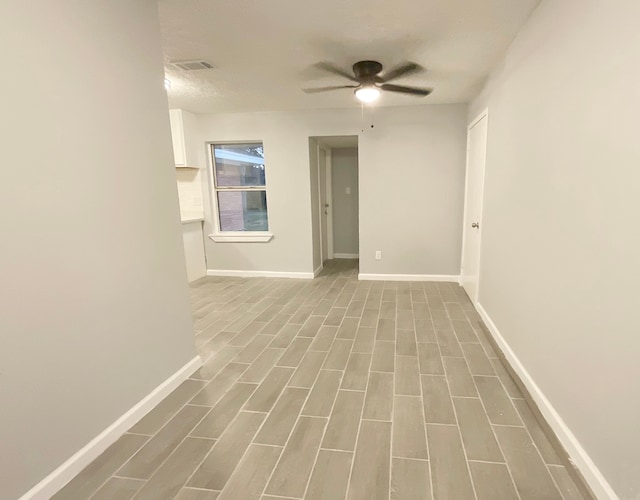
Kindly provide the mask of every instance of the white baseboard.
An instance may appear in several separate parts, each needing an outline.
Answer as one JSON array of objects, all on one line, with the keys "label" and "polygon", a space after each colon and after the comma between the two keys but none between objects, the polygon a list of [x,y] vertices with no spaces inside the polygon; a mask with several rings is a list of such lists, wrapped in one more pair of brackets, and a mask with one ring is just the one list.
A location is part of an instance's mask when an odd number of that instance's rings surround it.
[{"label": "white baseboard", "polygon": [[246,277],[259,277],[282,278],[305,279],[314,279],[314,272],[285,272],[265,271],[243,270],[216,270],[209,269],[207,272],[207,276]]},{"label": "white baseboard", "polygon": [[313,275],[314,279],[316,277],[322,272],[323,268],[323,264],[320,264],[318,268],[315,270],[314,271]]},{"label": "white baseboard", "polygon": [[545,419],[567,452],[570,459],[580,472],[598,499],[609,500],[618,500],[618,497],[607,481],[574,435],[520,361],[487,313],[483,307],[478,303],[476,308],[498,346],[502,351],[505,357],[528,391]]},{"label": "white baseboard", "polygon": [[200,356],[196,356],[158,386],[134,406],[52,472],[20,498],[20,500],[48,500],[72,479],[158,404],[203,364]]},{"label": "white baseboard", "polygon": [[446,282],[459,282],[460,278],[458,275],[433,275],[411,274],[369,274],[361,273],[357,276],[359,280],[388,281],[417,281],[429,282],[433,281]]},{"label": "white baseboard", "polygon": [[343,253],[334,253],[333,256],[334,259],[357,259],[359,258],[359,254]]}]

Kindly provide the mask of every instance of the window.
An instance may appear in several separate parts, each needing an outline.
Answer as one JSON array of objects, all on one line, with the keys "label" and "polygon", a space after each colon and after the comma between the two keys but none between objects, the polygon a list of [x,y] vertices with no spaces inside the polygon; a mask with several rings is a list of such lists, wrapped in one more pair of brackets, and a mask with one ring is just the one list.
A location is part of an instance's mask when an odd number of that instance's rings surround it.
[{"label": "window", "polygon": [[[213,175],[213,200],[217,209],[219,235],[223,238],[212,236],[213,241],[236,241],[245,239],[258,233],[268,234],[268,223],[265,170],[263,145],[259,143],[235,143],[231,144],[211,144]],[[252,241],[269,241],[270,234],[267,239],[255,239]],[[238,237],[233,239],[227,238],[234,236]]]}]

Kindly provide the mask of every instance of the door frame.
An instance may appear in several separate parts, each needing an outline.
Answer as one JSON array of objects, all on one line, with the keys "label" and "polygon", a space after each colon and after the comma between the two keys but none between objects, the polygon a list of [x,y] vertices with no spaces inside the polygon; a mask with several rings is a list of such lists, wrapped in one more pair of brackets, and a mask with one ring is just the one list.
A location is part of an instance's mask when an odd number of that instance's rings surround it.
[{"label": "door frame", "polygon": [[[331,209],[333,209],[332,192],[331,188],[332,184],[331,173],[331,149],[318,144],[316,154],[317,154],[318,174],[318,195],[319,213],[320,249],[321,262],[323,266],[325,260],[333,259],[334,254],[333,249],[333,212],[327,215],[326,229],[323,225],[322,220],[323,211],[327,208],[322,205],[322,199],[321,172],[323,168],[325,172],[325,198]],[[327,248],[327,255],[325,256],[323,252],[323,237],[326,230]],[[325,156],[324,166],[320,161],[320,151],[324,151]]]},{"label": "door frame", "polygon": [[486,119],[487,129],[485,151],[485,167],[482,173],[480,192],[480,215],[479,213],[480,232],[478,236],[478,253],[477,258],[478,280],[476,287],[475,297],[469,297],[473,304],[477,306],[480,286],[481,243],[483,223],[484,193],[484,183],[485,183],[488,143],[489,109],[485,108],[476,118],[471,121],[467,127],[466,166],[465,179],[464,202],[462,244],[462,248],[460,266],[460,274],[459,285],[462,287],[464,258],[468,231],[470,231],[469,210],[468,204],[469,184],[470,148],[470,139],[471,131],[481,120]]}]

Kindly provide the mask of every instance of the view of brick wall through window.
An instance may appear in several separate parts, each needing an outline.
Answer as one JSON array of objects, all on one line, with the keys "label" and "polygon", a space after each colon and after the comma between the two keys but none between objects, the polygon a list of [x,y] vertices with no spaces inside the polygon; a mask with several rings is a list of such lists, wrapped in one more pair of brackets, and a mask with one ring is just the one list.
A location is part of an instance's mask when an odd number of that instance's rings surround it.
[{"label": "view of brick wall through window", "polygon": [[216,192],[220,226],[220,231],[268,231],[268,226],[265,185],[266,183],[262,144],[234,144],[232,145],[214,145]]}]

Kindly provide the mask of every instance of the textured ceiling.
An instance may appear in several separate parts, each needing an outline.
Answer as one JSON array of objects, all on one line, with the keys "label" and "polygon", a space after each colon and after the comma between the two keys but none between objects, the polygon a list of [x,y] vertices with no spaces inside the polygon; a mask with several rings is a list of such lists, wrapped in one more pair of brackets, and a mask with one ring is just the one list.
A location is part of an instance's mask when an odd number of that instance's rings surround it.
[{"label": "textured ceiling", "polygon": [[[168,92],[170,106],[183,108],[197,113],[354,107],[359,105],[350,89],[318,94],[304,94],[300,88],[349,83],[337,76],[329,75],[311,66],[318,61],[328,61],[346,69],[358,60],[373,59],[381,61],[387,70],[404,61],[414,61],[427,68],[427,72],[400,79],[393,83],[432,87],[436,90],[426,99],[385,92],[378,105],[402,105],[467,102],[477,93],[485,78],[540,0],[171,0],[159,0],[159,9],[167,76],[173,84]],[[169,61],[203,59],[213,64],[215,69],[189,72],[170,67]]]}]

